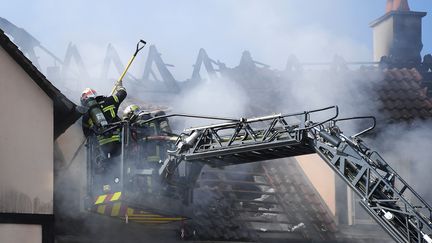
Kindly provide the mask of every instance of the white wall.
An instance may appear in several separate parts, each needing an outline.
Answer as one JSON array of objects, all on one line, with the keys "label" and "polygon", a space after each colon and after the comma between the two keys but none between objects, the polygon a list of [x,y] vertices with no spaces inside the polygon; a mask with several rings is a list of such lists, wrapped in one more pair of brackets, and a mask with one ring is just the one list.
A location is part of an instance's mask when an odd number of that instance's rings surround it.
[{"label": "white wall", "polygon": [[380,61],[381,57],[383,56],[387,56],[390,54],[390,50],[392,47],[393,42],[394,38],[394,32],[393,28],[394,24],[394,19],[392,18],[388,18],[379,24],[373,27],[373,49],[374,61]]},{"label": "white wall", "polygon": [[3,243],[42,243],[42,225],[16,224],[0,224],[0,242]]},{"label": "white wall", "polygon": [[0,212],[35,213],[52,213],[53,193],[53,102],[45,93],[5,51],[0,46],[0,102],[2,106],[0,120]]}]

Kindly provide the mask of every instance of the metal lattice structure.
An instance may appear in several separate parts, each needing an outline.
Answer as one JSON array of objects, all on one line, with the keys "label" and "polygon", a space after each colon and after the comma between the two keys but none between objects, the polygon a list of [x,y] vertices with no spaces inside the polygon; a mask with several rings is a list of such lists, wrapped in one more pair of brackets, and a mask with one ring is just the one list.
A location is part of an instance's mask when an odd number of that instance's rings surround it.
[{"label": "metal lattice structure", "polygon": [[[361,204],[365,209],[390,235],[396,242],[432,242],[430,236],[432,232],[432,209],[385,161],[378,153],[370,149],[357,137],[375,128],[375,119],[372,127],[350,137],[345,136],[335,124],[340,121],[370,117],[362,117],[337,120],[338,112],[337,106],[319,110],[289,115],[275,115],[250,119],[241,119],[236,122],[230,122],[208,126],[186,129],[184,136],[177,141],[177,150],[172,152],[159,172],[169,179],[173,170],[183,161],[191,163],[200,162],[215,167],[286,157],[316,152],[362,199]],[[331,109],[335,109],[335,115],[330,118],[318,123],[310,121],[310,115],[316,112]],[[291,123],[286,119],[297,116],[301,117],[297,122]]]}]

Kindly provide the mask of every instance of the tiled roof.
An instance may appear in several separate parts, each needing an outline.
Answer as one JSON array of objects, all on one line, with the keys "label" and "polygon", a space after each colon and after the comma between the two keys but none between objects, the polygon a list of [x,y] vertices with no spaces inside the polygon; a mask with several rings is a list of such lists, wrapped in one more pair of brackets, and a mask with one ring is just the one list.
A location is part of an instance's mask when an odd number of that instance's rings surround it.
[{"label": "tiled roof", "polygon": [[411,121],[417,119],[421,119],[423,120],[432,118],[432,99],[427,96],[427,88],[422,86],[421,82],[423,78],[421,74],[415,69],[408,69],[405,68],[401,69],[390,69],[384,70],[384,79],[376,84],[376,93],[378,100],[382,103],[379,109],[384,115],[386,120],[391,122],[404,121]]},{"label": "tiled roof", "polygon": [[[371,68],[363,68],[352,70],[334,71],[336,70],[305,70],[301,76],[295,76],[288,72],[286,80],[292,83],[308,81],[306,85],[312,87],[318,83],[309,82],[310,79],[317,80],[324,80],[330,88],[323,87],[304,95],[310,97],[320,96],[322,102],[330,102],[329,105],[337,105],[341,108],[341,115],[372,115],[378,117],[378,124],[385,125],[386,123],[405,122],[411,122],[415,120],[426,120],[432,118],[432,99],[431,92],[425,84],[425,78],[417,69],[413,68],[409,69],[405,68],[382,69],[373,67]],[[294,98],[292,102],[296,102]]]},{"label": "tiled roof", "polygon": [[[208,202],[205,208],[199,208],[199,216],[192,221],[199,224],[201,237],[208,239],[230,240],[228,232],[235,233],[235,239],[242,239],[242,234],[247,233],[245,238],[253,241],[258,238],[265,242],[277,234],[277,238],[284,239],[284,242],[302,242],[306,241],[321,242],[333,242],[337,230],[335,221],[330,211],[310,183],[295,160],[290,159],[276,161],[251,163],[251,164],[233,165],[224,170],[205,167],[198,181],[200,190],[195,194],[202,198],[209,198],[211,194],[220,193],[219,206],[221,199],[230,201],[231,206],[224,209],[233,213],[217,217],[218,221],[224,220],[225,224],[212,224],[215,217],[210,215]],[[216,238],[208,238],[211,234],[206,231],[218,231],[223,233]],[[236,225],[235,230],[226,228],[233,223]]]}]

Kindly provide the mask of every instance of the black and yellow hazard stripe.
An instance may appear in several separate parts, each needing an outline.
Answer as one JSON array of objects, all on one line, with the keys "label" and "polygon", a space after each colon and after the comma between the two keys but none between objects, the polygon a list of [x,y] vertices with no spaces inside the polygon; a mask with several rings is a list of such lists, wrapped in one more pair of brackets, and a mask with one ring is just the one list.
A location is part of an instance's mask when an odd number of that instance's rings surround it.
[{"label": "black and yellow hazard stripe", "polygon": [[116,192],[112,194],[107,194],[101,195],[97,197],[94,204],[95,206],[95,211],[100,214],[106,215],[113,216],[125,215],[127,208],[127,206],[122,204],[120,201],[122,193],[120,192]]},{"label": "black and yellow hazard stripe", "polygon": [[128,208],[127,213],[128,214],[121,218],[126,220],[127,217],[128,221],[130,221],[138,223],[155,224],[159,224],[168,223],[172,222],[185,220],[187,218],[175,216],[169,216],[165,215],[157,214],[150,212],[139,210],[135,210],[131,208]]},{"label": "black and yellow hazard stripe", "polygon": [[157,214],[150,212],[136,209],[129,207],[126,203],[122,203],[121,200],[122,192],[116,192],[112,194],[106,194],[98,196],[95,200],[94,205],[92,209],[93,212],[103,215],[115,217],[119,217],[126,222],[133,222],[147,224],[161,224],[174,222],[179,221],[186,220],[186,218],[177,216],[172,216]]},{"label": "black and yellow hazard stripe", "polygon": [[116,192],[112,194],[109,194],[99,195],[96,199],[94,204],[96,205],[106,203],[108,203],[120,200],[121,198],[122,192]]},{"label": "black and yellow hazard stripe", "polygon": [[118,217],[119,216],[123,216],[127,214],[127,210],[128,208],[126,204],[122,204],[121,202],[115,202],[117,203],[104,204],[96,206],[94,210],[96,213],[108,216]]}]

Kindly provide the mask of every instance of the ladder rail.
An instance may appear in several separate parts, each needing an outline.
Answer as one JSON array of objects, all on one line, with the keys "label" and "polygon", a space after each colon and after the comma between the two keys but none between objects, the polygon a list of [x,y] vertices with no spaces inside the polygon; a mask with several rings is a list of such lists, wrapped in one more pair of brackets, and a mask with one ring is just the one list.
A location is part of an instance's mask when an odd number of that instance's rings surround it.
[{"label": "ladder rail", "polygon": [[[359,147],[355,147],[355,142],[342,135],[339,138],[343,141],[339,144],[332,144],[320,135],[320,129],[316,129],[312,134],[312,143],[315,148],[316,153],[351,187],[362,199],[361,204],[386,231],[398,242],[429,242],[432,231],[432,227],[431,218],[418,211],[421,209],[431,215],[432,210],[430,206],[384,161],[374,161],[371,155],[376,153],[364,154]],[[412,204],[406,196],[407,192],[412,192],[412,197],[423,205],[418,206]],[[395,184],[403,185],[400,190],[395,188]]]},{"label": "ladder rail", "polygon": [[[327,122],[335,119],[338,115],[339,111],[337,106],[331,106],[320,109],[283,115],[279,114],[248,119],[243,118],[238,120],[224,123],[185,129],[183,135],[184,139],[177,140],[177,147],[185,145],[184,140],[190,141],[187,143],[194,143],[190,147],[194,149],[180,152],[185,155],[204,152],[208,152],[212,150],[224,150],[229,148],[260,144],[270,143],[277,140],[291,140],[301,144],[304,132],[314,127],[319,126]],[[329,110],[334,110],[334,114],[323,121],[319,123],[314,123],[306,124],[310,119],[310,115],[316,113]],[[288,122],[288,118],[294,118],[298,121],[296,123]],[[254,128],[257,124],[261,124],[260,128]],[[263,128],[262,122],[267,123]]]}]

